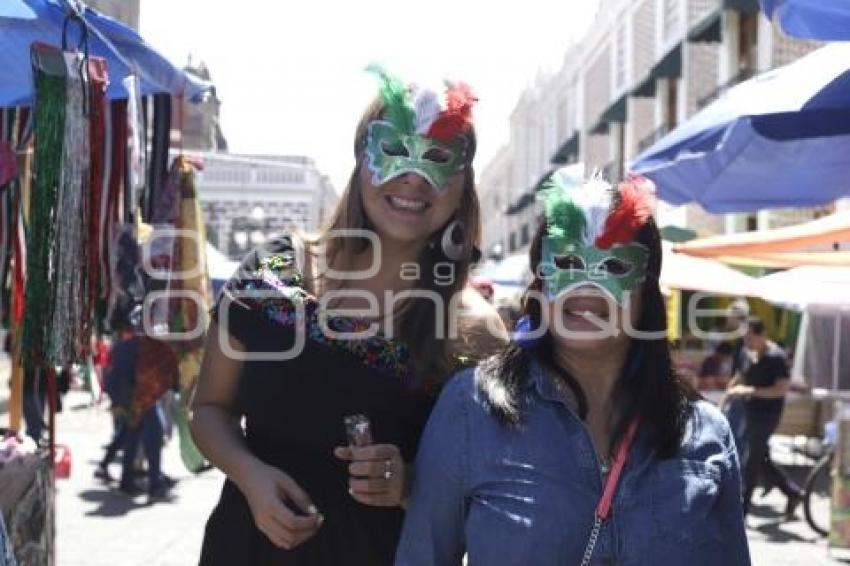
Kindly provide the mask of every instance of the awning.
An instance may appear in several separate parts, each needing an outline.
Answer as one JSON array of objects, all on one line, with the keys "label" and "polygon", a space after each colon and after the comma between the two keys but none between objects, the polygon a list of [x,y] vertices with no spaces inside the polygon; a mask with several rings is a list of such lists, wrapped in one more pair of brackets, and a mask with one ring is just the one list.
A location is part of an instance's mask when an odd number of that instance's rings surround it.
[{"label": "awning", "polygon": [[[176,96],[183,95],[188,100],[198,100],[211,89],[212,85],[177,67],[149,45],[134,29],[84,6],[80,14],[88,32],[89,55],[106,59],[109,76],[107,96],[110,100],[125,98],[129,95],[121,80],[132,73],[139,78],[141,94],[168,93]],[[35,41],[55,45],[61,42],[64,28],[72,12],[66,0],[0,0],[5,5],[0,20],[0,107],[26,106],[32,103],[34,92],[31,56],[31,46]],[[68,28],[71,45],[76,45],[80,34],[78,24],[70,23]],[[38,17],[32,18],[28,13],[33,13]]]},{"label": "awning", "polygon": [[743,255],[728,255],[718,256],[717,259],[725,263],[734,265],[782,269],[806,266],[839,267],[845,267],[850,265],[850,251],[818,251],[816,252],[772,252],[750,253]]},{"label": "awning", "polygon": [[760,6],[758,0],[723,0],[723,8],[735,10],[746,13],[756,13],[760,11]]},{"label": "awning", "polygon": [[682,71],[682,47],[681,43],[672,49],[655,64],[646,78],[637,85],[632,91],[632,96],[639,97],[654,97],[656,90],[656,81],[661,78],[676,78],[681,77]]},{"label": "awning", "polygon": [[519,213],[529,206],[534,203],[535,199],[535,194],[532,192],[528,192],[521,195],[515,202],[510,205],[506,211],[506,215],[515,215]]},{"label": "awning", "polygon": [[570,162],[572,158],[576,160],[579,154],[580,133],[576,130],[561,146],[551,159],[552,164],[566,164]]},{"label": "awning", "polygon": [[753,278],[716,260],[692,257],[686,255],[673,252],[673,245],[663,240],[663,257],[662,268],[659,281],[663,289],[677,289],[737,296],[753,295]]},{"label": "awning", "polygon": [[722,10],[718,8],[705,15],[688,33],[688,41],[692,43],[720,43],[722,39],[721,22]]},{"label": "awning", "polygon": [[607,132],[609,123],[615,122],[624,123],[627,118],[627,97],[624,95],[612,104],[602,113],[595,126],[591,129],[591,133],[598,134]]},{"label": "awning", "polygon": [[683,228],[673,225],[667,225],[659,229],[662,239],[674,243],[681,243],[692,240],[697,239],[697,234],[694,230]]},{"label": "awning", "polygon": [[832,312],[837,312],[842,306],[850,306],[850,267],[816,267],[810,266],[794,268],[758,278],[754,283],[754,290],[758,296],[770,302],[784,304],[805,306],[814,305],[823,305],[832,307]]},{"label": "awning", "polygon": [[850,240],[850,212],[841,212],[802,224],[777,229],[718,236],[696,240],[674,246],[677,252],[700,257],[741,256],[774,252],[785,252],[806,247]]}]

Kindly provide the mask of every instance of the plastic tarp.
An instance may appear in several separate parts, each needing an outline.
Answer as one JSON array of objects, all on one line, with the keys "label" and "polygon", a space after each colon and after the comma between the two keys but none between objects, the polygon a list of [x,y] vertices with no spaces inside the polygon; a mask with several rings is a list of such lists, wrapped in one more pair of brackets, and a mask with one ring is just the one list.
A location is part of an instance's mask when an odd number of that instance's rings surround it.
[{"label": "plastic tarp", "polygon": [[[88,33],[90,55],[106,58],[110,80],[107,94],[110,99],[127,98],[127,94],[121,80],[134,71],[141,78],[141,94],[170,93],[176,96],[182,95],[189,100],[196,99],[212,85],[177,68],[151,46],[132,29],[85,6],[83,13],[86,22],[110,42],[120,55],[116,53],[92,31]],[[33,90],[30,50],[31,43],[40,42],[60,46],[62,42],[64,21],[70,10],[64,0],[0,0],[3,7],[0,11],[0,107],[26,106],[32,102]],[[68,25],[69,46],[77,47],[81,36],[80,24],[71,21]],[[36,18],[26,17],[28,12],[35,14]]]},{"label": "plastic tarp", "polygon": [[809,307],[804,314],[794,356],[793,377],[802,380],[813,388],[850,391],[850,303],[843,307],[821,305]]}]

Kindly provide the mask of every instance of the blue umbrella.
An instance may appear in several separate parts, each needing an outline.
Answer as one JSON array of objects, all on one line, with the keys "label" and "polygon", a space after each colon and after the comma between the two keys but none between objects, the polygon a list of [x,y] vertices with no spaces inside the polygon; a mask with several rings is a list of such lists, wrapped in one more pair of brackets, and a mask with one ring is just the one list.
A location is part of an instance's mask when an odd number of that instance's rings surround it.
[{"label": "blue umbrella", "polygon": [[817,206],[850,195],[850,44],[839,43],[824,47],[789,65],[763,74],[738,85],[638,156],[630,168],[655,180],[661,198],[673,204],[697,202],[710,212],[719,213],[754,211],[767,208]]},{"label": "blue umbrella", "polygon": [[850,0],[760,0],[763,11],[768,18],[776,23],[784,33],[790,36],[807,39],[831,41],[850,40]]},{"label": "blue umbrella", "polygon": [[21,2],[8,1],[0,3],[0,18],[36,19],[36,15],[34,11]]},{"label": "blue umbrella", "polygon": [[[188,99],[196,98],[211,86],[177,68],[149,45],[132,29],[89,8],[80,11],[91,29],[88,34],[90,55],[106,58],[110,81],[107,94],[110,99],[127,98],[127,93],[122,84],[122,79],[135,71],[140,80],[142,94],[167,93],[184,96]],[[70,10],[64,0],[0,0],[3,7],[0,11],[0,107],[30,105],[34,93],[30,55],[30,46],[36,41],[60,46],[62,41],[63,25]],[[76,46],[81,36],[80,24],[71,21],[68,26],[70,44]],[[98,34],[107,39],[108,44]]]}]

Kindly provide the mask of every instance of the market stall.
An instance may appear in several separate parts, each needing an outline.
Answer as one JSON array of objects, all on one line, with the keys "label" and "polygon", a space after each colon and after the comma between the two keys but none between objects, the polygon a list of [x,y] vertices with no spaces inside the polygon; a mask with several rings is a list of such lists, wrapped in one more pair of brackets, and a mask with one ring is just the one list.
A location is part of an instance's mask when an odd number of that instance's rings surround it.
[{"label": "market stall", "polygon": [[[54,466],[68,456],[67,449],[56,450],[54,425],[58,369],[89,362],[94,337],[108,331],[112,321],[128,314],[155,286],[139,261],[143,250],[137,229],[144,220],[154,220],[203,235],[192,179],[192,169],[181,156],[171,168],[168,163],[173,107],[202,96],[211,86],[173,66],[134,31],[74,0],[4,0],[0,16],[0,314],[8,331],[12,370],[9,414],[12,437],[5,438],[3,448],[9,452],[0,470],[0,486],[17,486],[0,492],[3,514],[21,563],[53,564],[52,538]],[[175,241],[170,249],[168,269],[184,267],[187,261],[203,267],[203,248]],[[42,438],[40,408],[46,404],[46,441],[28,452],[22,448],[24,396],[35,402],[36,414],[27,414],[27,430],[37,439]],[[190,362],[180,380],[186,385],[197,373],[198,341],[175,349]],[[197,306],[176,305],[180,325],[198,319]],[[170,286],[189,285],[200,292],[206,292],[206,270],[199,270],[197,280]]]}]

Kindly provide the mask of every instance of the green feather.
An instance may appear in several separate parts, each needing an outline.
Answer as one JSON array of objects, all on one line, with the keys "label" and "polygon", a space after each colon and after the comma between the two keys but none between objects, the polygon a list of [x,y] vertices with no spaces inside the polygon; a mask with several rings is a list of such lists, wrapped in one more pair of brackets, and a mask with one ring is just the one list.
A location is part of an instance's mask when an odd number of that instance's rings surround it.
[{"label": "green feather", "polygon": [[583,241],[587,223],[584,210],[575,203],[563,185],[552,175],[545,179],[539,187],[539,194],[544,204],[548,228],[547,232],[549,236],[564,238],[577,241]]},{"label": "green feather", "polygon": [[376,75],[380,81],[379,94],[384,106],[383,118],[395,125],[400,132],[410,134],[415,133],[416,118],[414,109],[410,100],[408,88],[404,82],[388,73],[380,65],[372,63],[365,70]]}]

